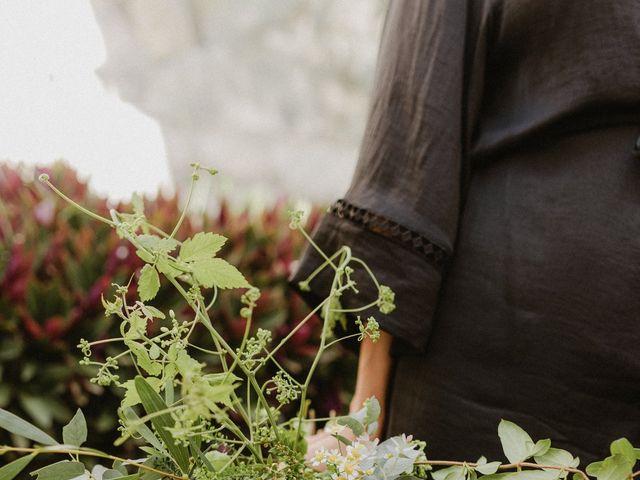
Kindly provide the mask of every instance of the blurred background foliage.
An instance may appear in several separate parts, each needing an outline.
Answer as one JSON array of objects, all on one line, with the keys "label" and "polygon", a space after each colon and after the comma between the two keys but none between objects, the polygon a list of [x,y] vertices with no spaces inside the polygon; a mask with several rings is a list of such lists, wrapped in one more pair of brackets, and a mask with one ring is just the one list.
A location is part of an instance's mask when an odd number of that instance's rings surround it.
[{"label": "blurred background foliage", "polygon": [[[122,394],[117,388],[105,389],[89,382],[91,368],[78,366],[80,355],[76,346],[82,337],[93,340],[118,335],[119,322],[114,318],[106,318],[101,305],[101,295],[110,296],[112,283],[126,284],[143,264],[130,246],[106,225],[94,221],[63,202],[32,180],[43,171],[75,201],[108,217],[108,208],[131,211],[127,203],[112,204],[93,194],[73,170],[60,162],[48,168],[32,170],[0,163],[0,407],[20,415],[57,436],[78,406],[82,408],[88,420],[90,432],[90,446],[113,451],[112,442],[117,436],[116,410]],[[177,237],[185,238],[200,230],[216,232],[230,238],[221,255],[240,269],[250,282],[262,290],[253,327],[271,329],[275,340],[284,337],[309,310],[287,286],[287,278],[304,245],[304,238],[288,229],[287,201],[280,201],[262,212],[233,211],[223,199],[216,214],[200,214],[187,219]],[[311,389],[312,405],[318,416],[327,416],[331,410],[342,410],[349,398],[355,373],[355,358],[339,348],[324,357]],[[303,373],[313,359],[320,323],[315,319],[298,331],[276,358],[295,376]],[[214,324],[232,344],[239,344],[245,324],[239,313],[239,291],[224,291],[213,311]],[[178,197],[158,195],[154,202],[146,202],[147,215],[151,222],[169,231],[180,214]],[[164,311],[174,309],[178,315],[189,315],[177,295],[166,284],[153,305]],[[313,207],[306,226],[310,229],[317,223],[321,209]],[[110,355],[109,347],[93,350],[98,355]],[[0,444],[20,439],[9,439],[0,431]],[[213,359],[203,356],[202,360],[214,363]]]}]

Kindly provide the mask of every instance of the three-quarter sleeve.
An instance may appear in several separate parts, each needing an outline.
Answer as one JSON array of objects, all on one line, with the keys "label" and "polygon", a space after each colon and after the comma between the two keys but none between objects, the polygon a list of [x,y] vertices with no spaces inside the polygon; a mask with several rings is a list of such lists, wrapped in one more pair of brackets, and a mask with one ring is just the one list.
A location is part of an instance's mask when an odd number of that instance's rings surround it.
[{"label": "three-quarter sleeve", "polygon": [[[361,315],[374,315],[382,328],[403,344],[422,351],[426,346],[433,319],[445,264],[453,251],[459,215],[463,158],[462,142],[464,65],[467,8],[465,0],[395,0],[390,3],[383,32],[369,116],[356,169],[349,189],[344,198],[334,204],[313,234],[314,240],[325,252],[332,253],[345,244],[371,268],[381,284],[389,286],[395,293],[396,310],[384,316],[374,309]],[[357,269],[353,276],[360,294],[341,297],[344,308],[367,304],[378,297],[378,290],[363,269]],[[329,271],[312,279],[310,292],[302,292],[310,303],[317,303],[329,294],[332,275]],[[321,256],[308,246],[292,279],[293,285],[307,277],[321,262]]]}]

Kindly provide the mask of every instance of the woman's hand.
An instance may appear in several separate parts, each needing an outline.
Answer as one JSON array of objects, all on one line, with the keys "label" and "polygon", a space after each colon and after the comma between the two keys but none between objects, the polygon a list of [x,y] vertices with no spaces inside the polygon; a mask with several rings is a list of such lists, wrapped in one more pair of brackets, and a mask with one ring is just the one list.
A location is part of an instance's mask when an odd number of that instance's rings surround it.
[{"label": "woman's hand", "polygon": [[[373,396],[379,401],[381,409],[381,415],[378,421],[378,428],[373,437],[378,439],[384,429],[384,416],[387,390],[391,368],[390,348],[392,340],[392,336],[381,330],[380,339],[375,343],[368,338],[364,339],[361,344],[358,365],[358,369],[355,393],[350,405],[350,413],[356,412],[362,408],[364,401]],[[309,463],[313,462],[315,453],[321,449],[331,450],[340,448],[339,442],[328,432],[322,429],[307,438],[308,445],[306,458]],[[350,440],[354,440],[355,436],[349,428],[345,428],[339,434]]]}]

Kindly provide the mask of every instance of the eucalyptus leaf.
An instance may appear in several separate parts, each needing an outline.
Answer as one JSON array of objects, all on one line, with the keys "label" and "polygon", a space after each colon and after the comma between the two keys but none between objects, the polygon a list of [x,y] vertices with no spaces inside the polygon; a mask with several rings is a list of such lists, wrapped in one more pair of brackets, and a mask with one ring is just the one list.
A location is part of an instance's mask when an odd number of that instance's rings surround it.
[{"label": "eucalyptus leaf", "polygon": [[35,458],[36,454],[32,454],[27,456],[22,457],[0,468],[0,480],[12,480],[25,469],[34,458]]},{"label": "eucalyptus leaf", "polygon": [[465,475],[465,467],[461,466],[453,466],[444,468],[431,472],[431,474],[434,480],[460,480],[464,479]]},{"label": "eucalyptus leaf", "polygon": [[483,474],[484,475],[490,475],[496,473],[501,464],[502,463],[497,461],[486,463],[485,459],[485,463],[477,465],[474,469],[478,472]]},{"label": "eucalyptus leaf", "polygon": [[0,409],[0,428],[43,445],[55,445],[59,443],[50,436],[30,423],[11,413],[3,409]]},{"label": "eucalyptus leaf", "polygon": [[498,433],[506,458],[512,463],[518,463],[522,462],[531,456],[532,445],[534,444],[530,436],[520,427],[514,423],[503,419],[500,423],[498,429]]},{"label": "eucalyptus leaf", "polygon": [[72,419],[67,425],[63,427],[63,442],[68,445],[79,447],[87,441],[87,426],[85,418],[81,410],[79,408]]},{"label": "eucalyptus leaf", "polygon": [[85,472],[85,465],[79,462],[65,460],[63,461],[52,464],[32,472],[31,475],[36,477],[37,480],[70,480],[81,475]]},{"label": "eucalyptus leaf", "polygon": [[360,436],[365,432],[364,427],[361,422],[352,417],[348,416],[344,416],[337,419],[337,424],[343,425],[349,427],[356,436]]},{"label": "eucalyptus leaf", "polygon": [[535,462],[542,465],[549,465],[566,467],[571,468],[576,468],[579,464],[579,458],[574,458],[572,454],[566,450],[554,448],[549,448],[545,454],[534,456]]}]

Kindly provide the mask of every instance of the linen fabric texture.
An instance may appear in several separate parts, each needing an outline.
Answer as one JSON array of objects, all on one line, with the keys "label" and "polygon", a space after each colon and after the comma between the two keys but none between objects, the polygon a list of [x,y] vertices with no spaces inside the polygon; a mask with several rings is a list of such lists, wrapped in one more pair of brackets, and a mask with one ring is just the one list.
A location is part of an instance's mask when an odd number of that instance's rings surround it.
[{"label": "linen fabric texture", "polygon": [[[395,290],[397,309],[389,315],[368,311],[394,338],[395,365],[388,398],[387,434],[409,433],[427,441],[427,457],[474,461],[481,455],[503,459],[496,431],[501,417],[517,422],[536,439],[545,438],[581,457],[583,465],[608,455],[609,442],[624,435],[640,446],[640,157],[633,147],[640,133],[640,3],[636,0],[392,0],[385,22],[369,116],[351,188],[314,231],[314,240],[329,255],[345,244],[374,271],[380,282]],[[341,298],[346,308],[367,304],[379,294],[362,268],[353,274],[361,295]],[[304,280],[323,261],[314,249],[308,247],[291,282]],[[309,302],[320,302],[330,291],[328,272],[311,281],[311,292],[301,292]]]}]

